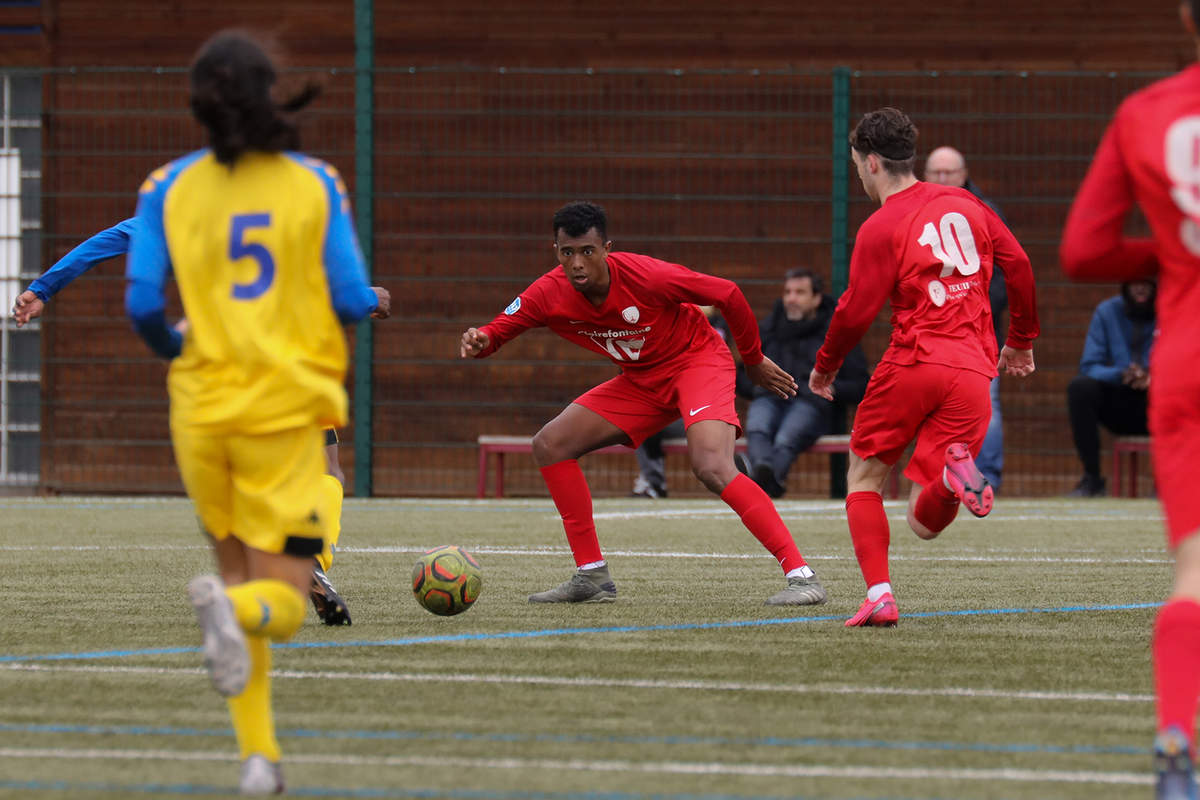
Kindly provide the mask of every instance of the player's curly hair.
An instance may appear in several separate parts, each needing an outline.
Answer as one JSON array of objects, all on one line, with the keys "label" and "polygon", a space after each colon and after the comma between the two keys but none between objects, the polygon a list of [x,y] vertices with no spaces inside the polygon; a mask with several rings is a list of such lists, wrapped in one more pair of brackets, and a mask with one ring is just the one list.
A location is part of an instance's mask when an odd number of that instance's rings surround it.
[{"label": "player's curly hair", "polygon": [[320,88],[311,82],[292,98],[277,104],[270,93],[277,79],[275,65],[262,44],[246,31],[226,30],[213,35],[199,50],[190,68],[191,106],[194,116],[208,130],[211,147],[219,163],[232,165],[242,153],[251,150],[270,152],[300,149],[299,133],[294,123],[285,115],[305,106],[319,94]]},{"label": "player's curly hair", "polygon": [[606,230],[607,222],[605,210],[597,204],[587,201],[574,201],[562,207],[553,215],[553,230],[556,237],[560,229],[568,236],[573,237],[583,236],[588,230],[595,228],[602,241],[607,241],[607,234]]},{"label": "player's curly hair", "polygon": [[904,112],[892,107],[885,107],[865,114],[849,136],[851,146],[864,156],[874,153],[880,158],[886,172],[892,175],[912,174],[915,157],[918,129]]}]

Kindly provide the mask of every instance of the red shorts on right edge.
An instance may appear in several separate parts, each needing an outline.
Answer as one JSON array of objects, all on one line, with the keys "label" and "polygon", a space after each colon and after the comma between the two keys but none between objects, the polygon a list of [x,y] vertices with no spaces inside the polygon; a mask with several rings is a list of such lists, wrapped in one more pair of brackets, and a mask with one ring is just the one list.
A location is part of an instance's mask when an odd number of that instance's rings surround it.
[{"label": "red shorts on right edge", "polygon": [[1166,519],[1168,544],[1172,550],[1189,536],[1200,530],[1200,494],[1197,490],[1197,479],[1200,475],[1196,454],[1200,446],[1200,397],[1195,386],[1165,386],[1165,379],[1159,379],[1150,394],[1149,427],[1152,437],[1152,456],[1156,486]]},{"label": "red shorts on right edge", "polygon": [[965,443],[974,457],[979,453],[990,419],[990,378],[978,372],[930,363],[903,365],[881,362],[872,375],[865,396],[856,413],[850,443],[852,451],[863,459],[874,457],[893,466],[911,441],[916,440],[913,454],[904,472],[906,477],[923,487],[942,476],[947,446],[957,442]]}]

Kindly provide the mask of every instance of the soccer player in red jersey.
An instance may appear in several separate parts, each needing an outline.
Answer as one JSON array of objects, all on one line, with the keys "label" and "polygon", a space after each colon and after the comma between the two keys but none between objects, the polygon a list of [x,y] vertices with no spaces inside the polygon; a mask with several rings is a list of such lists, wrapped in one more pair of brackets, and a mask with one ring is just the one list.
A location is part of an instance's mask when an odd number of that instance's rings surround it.
[{"label": "soccer player in red jersey", "polygon": [[675,419],[684,419],[692,470],[699,480],[735,510],[751,533],[779,560],[787,580],[786,587],[766,600],[767,605],[813,605],[826,602],[825,591],[802,556],[768,495],[734,465],[734,446],[740,427],[734,404],[735,368],[730,350],[697,305],[714,305],[722,311],[752,381],[785,397],[796,394],[794,378],[762,354],[756,319],[740,289],[733,282],[643,255],[612,251],[604,209],[590,202],[573,202],[558,210],[553,219],[554,247],[560,264],[530,285],[498,316],[482,328],[470,328],[461,335],[461,357],[485,357],[527,329],[544,326],[569,341],[613,359],[622,373],[581,395],[533,437],[533,455],[558,510],[578,569],[566,583],[528,598],[535,603],[610,602],[616,599],[616,588],[598,542],[589,487],[576,459],[587,453],[616,443],[634,447]]},{"label": "soccer player in red jersey", "polygon": [[[1105,281],[1132,280],[1158,273],[1158,334],[1151,357],[1149,411],[1155,480],[1166,518],[1168,544],[1176,557],[1173,593],[1157,615],[1152,644],[1158,715],[1156,754],[1159,798],[1197,798],[1192,765],[1195,752],[1195,725],[1200,689],[1200,494],[1195,491],[1198,473],[1194,455],[1200,444],[1200,270],[1200,65],[1193,65],[1124,99],[1102,140],[1070,212],[1061,243],[1060,261],[1064,272],[1073,278]],[[1125,238],[1122,227],[1135,201],[1151,227],[1152,238]],[[1200,51],[1200,0],[1184,0],[1179,15]]]},{"label": "soccer player in red jersey", "polygon": [[865,115],[851,134],[852,156],[867,195],[882,206],[861,225],[853,249],[847,290],[841,297],[808,383],[813,393],[832,399],[832,382],[847,352],[859,341],[886,301],[891,300],[892,339],[871,379],[853,424],[846,507],[853,545],[868,588],[867,599],[846,626],[893,626],[899,618],[888,572],[889,526],[880,494],[886,478],[910,442],[917,442],[904,474],[913,481],[907,516],[911,529],[922,539],[933,539],[954,520],[961,502],[978,517],[989,513],[994,492],[973,463],[990,421],[989,381],[997,374],[997,350],[987,290],[995,265],[1002,267],[1011,303],[1011,327],[998,363],[1008,374],[1026,376],[1034,371],[1032,341],[1039,333],[1030,260],[998,215],[967,190],[917,181],[913,173],[917,129],[902,111],[886,107]]}]

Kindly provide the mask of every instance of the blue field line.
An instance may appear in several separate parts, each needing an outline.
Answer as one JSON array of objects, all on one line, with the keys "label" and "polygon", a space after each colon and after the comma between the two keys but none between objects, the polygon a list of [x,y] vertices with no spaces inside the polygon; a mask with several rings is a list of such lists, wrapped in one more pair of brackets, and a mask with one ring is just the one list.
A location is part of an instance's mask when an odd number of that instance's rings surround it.
[{"label": "blue field line", "polygon": [[[440,741],[511,743],[678,745],[741,746],[789,748],[825,748],[885,750],[1086,755],[1124,755],[1147,756],[1150,752],[1149,747],[1081,745],[1064,746],[1026,743],[997,744],[942,741],[906,741],[804,737],[722,737],[716,736],[549,734],[499,733],[480,733],[457,731],[386,730],[320,730],[300,728],[277,730],[280,738],[325,740]],[[163,726],[30,723],[0,723],[0,733],[41,734],[74,734],[108,736],[166,736],[227,738],[233,735],[232,728],[202,728]]]},{"label": "blue field line", "polygon": [[[771,626],[791,624],[843,621],[844,615],[823,615],[812,617],[794,617],[702,623],[683,623],[637,626],[619,626],[548,629],[491,633],[466,633],[435,635],[383,640],[332,641],[272,644],[272,649],[308,649],[370,647],[400,647],[427,644],[542,638],[574,635],[709,630]],[[972,616],[984,616],[1137,610],[1161,607],[1161,602],[1040,608],[966,609],[961,610],[907,613],[902,616],[906,620]],[[162,648],[0,656],[0,664],[71,660],[96,660],[128,657],[198,653],[199,647]]]},{"label": "blue field line", "polygon": [[[856,796],[835,797],[828,795],[754,795],[663,793],[648,794],[624,792],[563,792],[507,791],[419,788],[374,788],[298,787],[288,785],[288,796],[397,799],[450,798],[454,800],[951,800],[943,797]],[[200,784],[126,784],[95,782],[40,781],[0,781],[0,790],[77,792],[146,793],[185,795],[230,795],[230,787]]]}]

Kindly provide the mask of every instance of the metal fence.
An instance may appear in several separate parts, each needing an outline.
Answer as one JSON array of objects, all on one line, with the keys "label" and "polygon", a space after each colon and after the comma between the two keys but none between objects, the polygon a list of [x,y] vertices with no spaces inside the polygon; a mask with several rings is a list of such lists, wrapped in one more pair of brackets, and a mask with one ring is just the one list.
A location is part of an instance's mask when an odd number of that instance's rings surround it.
[{"label": "metal fence", "polygon": [[[487,321],[532,279],[551,266],[549,216],[564,201],[587,197],[608,206],[616,247],[655,255],[739,281],[759,315],[768,312],[787,268],[806,264],[841,286],[854,231],[872,209],[845,158],[844,133],[863,112],[887,104],[905,109],[921,129],[920,153],[946,143],[966,153],[973,178],[1000,207],[1035,263],[1044,333],[1036,348],[1040,372],[1028,382],[1005,382],[1006,494],[1045,495],[1068,489],[1079,473],[1066,421],[1065,384],[1075,373],[1091,308],[1116,287],[1069,287],[1057,271],[1056,250],[1063,219],[1103,128],[1121,98],[1157,75],[1071,72],[913,72],[639,69],[376,69],[372,102],[356,104],[353,70],[305,69],[288,78],[319,78],[326,90],[304,122],[305,149],[334,163],[352,183],[357,166],[371,165],[373,228],[359,232],[372,243],[374,278],[396,296],[397,316],[377,326],[369,364],[360,354],[354,369],[370,383],[372,435],[354,454],[379,494],[464,495],[475,489],[475,437],[482,433],[530,433],[576,395],[612,371],[547,335],[529,334],[486,364],[460,362],[454,344],[462,327]],[[178,489],[166,437],[164,372],[129,331],[121,311],[123,260],[99,266],[51,301],[44,322],[20,333],[5,322],[4,410],[0,417],[6,464],[22,464],[33,483],[52,491],[158,491]],[[132,214],[136,187],[151,168],[204,143],[186,108],[186,83],[180,70],[84,69],[10,73],[24,100],[5,104],[5,121],[37,134],[0,143],[19,152],[21,185],[0,195],[20,202],[20,231],[2,229],[4,275],[11,293],[84,238]],[[633,460],[608,458],[588,468],[598,493],[627,491]],[[828,461],[806,455],[793,473],[792,493],[815,495],[828,491]],[[508,484],[520,493],[542,491],[532,465],[515,464]],[[882,353],[887,320],[879,320],[865,344],[870,358]],[[695,486],[682,462],[669,464],[674,487]],[[373,121],[373,139],[355,140],[356,113]],[[22,375],[41,392],[12,391]]]}]

